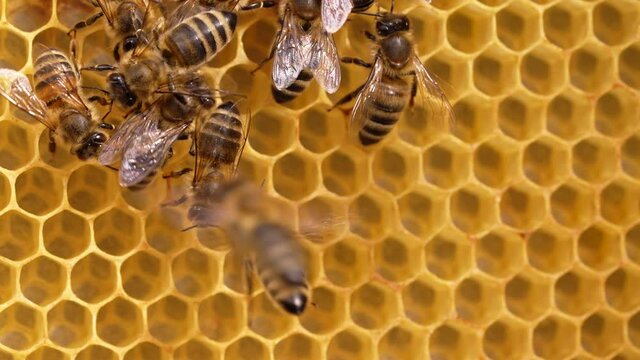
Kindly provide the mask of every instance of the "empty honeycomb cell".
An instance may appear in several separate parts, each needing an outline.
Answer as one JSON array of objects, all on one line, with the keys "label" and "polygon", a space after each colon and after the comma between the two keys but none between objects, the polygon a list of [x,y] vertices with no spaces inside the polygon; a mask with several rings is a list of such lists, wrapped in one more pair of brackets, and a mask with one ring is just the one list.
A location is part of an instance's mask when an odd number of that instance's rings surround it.
[{"label": "empty honeycomb cell", "polygon": [[521,230],[531,230],[539,225],[544,219],[546,208],[545,199],[538,189],[525,182],[521,182],[508,188],[501,194],[500,201],[500,216],[503,223],[514,228]]},{"label": "empty honeycomb cell", "polygon": [[627,265],[623,265],[608,276],[604,286],[607,303],[617,310],[624,312],[631,311],[637,308],[640,301],[640,290],[636,285],[640,279],[640,275],[637,269]]},{"label": "empty honeycomb cell", "polygon": [[375,245],[373,254],[375,271],[388,280],[394,282],[401,282],[413,277],[422,270],[421,255],[421,247],[424,245],[410,237],[398,235],[397,236],[389,237],[380,242]]},{"label": "empty honeycomb cell", "polygon": [[474,83],[477,89],[490,96],[497,96],[505,94],[511,91],[517,83],[517,56],[499,46],[491,46],[476,57],[473,64]]},{"label": "empty honeycomb cell", "polygon": [[11,199],[12,195],[12,190],[13,186],[10,183],[7,177],[0,173],[0,210],[4,209],[7,205]]},{"label": "empty honeycomb cell", "polygon": [[345,203],[336,198],[329,196],[319,196],[298,206],[299,230],[301,234],[311,241],[318,243],[327,243],[339,237],[346,229],[348,225],[347,220],[347,207]]},{"label": "empty honeycomb cell", "polygon": [[89,3],[79,0],[57,0],[56,2],[57,18],[63,26],[72,27],[78,22],[78,19],[84,19],[88,17],[96,11],[96,8]]},{"label": "empty honeycomb cell", "polygon": [[559,226],[547,223],[534,231],[529,235],[526,244],[526,251],[529,264],[540,271],[553,274],[565,271],[573,261],[575,255],[573,249],[574,245],[571,233]]},{"label": "empty honeycomb cell", "polygon": [[121,347],[128,345],[137,339],[141,335],[143,328],[143,320],[141,311],[135,304],[121,297],[118,297],[101,307],[97,314],[96,323],[96,332],[99,337],[110,344]]},{"label": "empty honeycomb cell", "polygon": [[39,229],[39,225],[36,220],[29,217],[16,210],[10,210],[0,215],[0,228],[4,230],[0,234],[0,256],[14,261],[24,259],[28,257],[36,251],[38,247]]},{"label": "empty honeycomb cell", "polygon": [[453,109],[456,117],[455,126],[453,126],[452,133],[462,141],[468,143],[474,143],[481,142],[493,132],[497,125],[496,112],[496,103],[487,98],[474,94],[466,97],[456,102]]},{"label": "empty honeycomb cell", "polygon": [[234,61],[238,53],[239,41],[239,36],[233,36],[229,43],[219,52],[216,55],[212,60],[207,63],[205,68],[202,70],[207,71],[209,67],[214,69],[218,69],[224,67],[230,63]]},{"label": "empty honeycomb cell", "polygon": [[[265,74],[264,70],[253,74],[251,72],[255,69],[255,65],[248,65],[240,64],[227,69],[220,79],[220,84],[219,88],[227,91],[245,95],[251,102],[252,107],[260,108],[266,100],[272,98],[269,90],[269,76]],[[239,106],[243,113],[246,113],[246,104],[240,101]]]},{"label": "empty honeycomb cell", "polygon": [[53,210],[59,206],[62,200],[62,180],[59,175],[44,168],[38,167],[33,167],[22,173],[18,177],[15,182],[16,198],[18,205],[24,210],[35,215],[43,215]]},{"label": "empty honeycomb cell", "polygon": [[503,316],[486,328],[482,340],[484,353],[491,359],[507,359],[526,358],[529,350],[529,332],[527,328],[523,323],[519,322],[512,318]]},{"label": "empty honeycomb cell", "polygon": [[[40,55],[43,50],[47,48],[51,48],[58,49],[62,51],[67,51],[69,47],[69,37],[65,32],[58,28],[47,28],[47,29],[40,31],[33,39],[31,44],[33,51],[32,57],[34,58]],[[46,47],[40,46],[42,45]]]},{"label": "empty honeycomb cell", "polygon": [[395,213],[392,206],[393,200],[387,195],[381,191],[370,189],[351,201],[349,208],[350,231],[364,238],[372,241],[386,236],[390,229],[395,226]]},{"label": "empty honeycomb cell", "polygon": [[292,117],[282,116],[282,109],[268,108],[260,111],[253,115],[251,119],[251,129],[248,142],[251,144],[251,148],[262,154],[273,156],[280,154],[289,148],[295,140],[296,135]]},{"label": "empty honeycomb cell", "polygon": [[0,289],[0,304],[3,304],[11,300],[15,296],[17,279],[14,268],[8,264],[0,260],[0,283],[4,285]]},{"label": "empty honeycomb cell", "polygon": [[109,255],[118,256],[124,255],[135,248],[141,240],[141,231],[137,216],[126,209],[114,208],[102,214],[95,219],[93,226],[96,246]]},{"label": "empty honeycomb cell", "polygon": [[92,316],[89,310],[78,303],[67,300],[62,300],[47,312],[47,323],[48,339],[52,341],[56,345],[67,348],[77,348],[85,345],[92,335],[92,325],[93,321]]},{"label": "empty honeycomb cell", "polygon": [[569,71],[571,83],[578,88],[587,92],[600,92],[610,87],[612,80],[613,82],[614,60],[610,51],[603,45],[593,42],[589,42],[573,52],[570,59],[569,66]]},{"label": "empty honeycomb cell", "polygon": [[399,306],[396,294],[396,290],[378,282],[368,282],[360,287],[352,293],[349,301],[351,318],[354,323],[365,329],[379,329],[385,326],[395,319],[398,315]]},{"label": "empty honeycomb cell", "polygon": [[274,360],[302,359],[319,360],[323,359],[321,345],[318,340],[301,333],[294,333],[279,341],[276,345],[273,352]]},{"label": "empty honeycomb cell", "polygon": [[559,49],[547,44],[542,44],[535,47],[521,58],[520,77],[523,84],[526,88],[535,93],[541,95],[549,95],[558,91],[566,83],[565,74],[565,54]]},{"label": "empty honeycomb cell", "polygon": [[66,286],[67,276],[65,268],[57,262],[45,256],[41,256],[32,260],[21,268],[19,281],[22,294],[33,303],[40,306],[45,306],[49,304],[60,297]]},{"label": "empty honeycomb cell", "polygon": [[[433,76],[444,88],[450,101],[453,101],[468,91],[471,85],[472,73],[472,65],[468,60],[468,58],[455,51],[449,49],[443,48],[426,61],[425,66]],[[404,132],[400,130],[401,138],[415,145],[424,145],[433,135],[429,133],[429,129],[425,126],[433,122],[426,122],[413,119],[412,122],[404,121],[405,125],[416,125],[406,127],[413,130],[413,137],[410,138],[403,136]],[[420,141],[410,141],[410,139],[422,140]],[[400,126],[402,130],[402,121]]]},{"label": "empty honeycomb cell", "polygon": [[225,351],[224,359],[251,360],[266,360],[270,359],[269,351],[263,343],[255,338],[246,336],[237,340],[228,346]]},{"label": "empty honeycomb cell", "polygon": [[372,166],[372,176],[376,185],[385,190],[395,195],[403,193],[417,179],[420,159],[418,154],[410,147],[399,144],[395,145],[388,145],[381,148],[373,154]]},{"label": "empty honeycomb cell", "polygon": [[353,195],[361,191],[368,181],[369,174],[367,158],[359,151],[351,151],[355,149],[340,149],[333,152],[322,161],[321,170],[324,185],[329,191],[337,195],[346,196]]},{"label": "empty honeycomb cell", "polygon": [[[54,168],[67,170],[77,163],[77,156],[74,155],[61,146],[54,152],[49,151],[49,133],[48,129],[44,129],[40,134],[38,140],[38,158],[44,163]],[[67,38],[66,33],[64,38]]]},{"label": "empty honeycomb cell", "polygon": [[209,345],[207,342],[196,339],[192,339],[183,344],[174,350],[173,359],[189,360],[191,359],[195,360],[204,359],[216,360],[220,359],[220,355],[219,350]]},{"label": "empty honeycomb cell", "polygon": [[327,359],[336,360],[366,360],[374,358],[374,353],[373,344],[371,338],[367,333],[355,328],[350,327],[334,335],[331,339],[327,348]]},{"label": "empty honeycomb cell", "polygon": [[[589,187],[580,182],[571,179],[557,188],[550,196],[550,212],[556,222],[570,228],[579,229],[589,224],[593,219],[595,215],[595,195],[591,187]],[[580,212],[575,210],[580,208]]]},{"label": "empty honeycomb cell", "polygon": [[218,265],[214,258],[197,249],[190,248],[178,255],[173,261],[171,265],[171,271],[175,289],[182,294],[191,297],[201,297],[210,294],[212,290],[215,286],[218,278]]},{"label": "empty honeycomb cell", "polygon": [[476,264],[477,268],[494,277],[507,278],[513,275],[521,269],[525,261],[525,242],[522,236],[512,230],[504,228],[496,228],[478,240],[475,247]]},{"label": "empty honeycomb cell", "polygon": [[31,352],[26,358],[28,360],[68,360],[70,356],[57,349],[47,346],[43,346]]},{"label": "empty honeycomb cell", "polygon": [[493,34],[492,29],[492,15],[485,8],[474,4],[470,4],[456,10],[456,11],[447,17],[447,38],[450,44],[456,49],[466,53],[473,53],[482,49],[491,39]]},{"label": "empty honeycomb cell", "polygon": [[149,300],[158,296],[168,285],[168,275],[167,263],[149,251],[140,251],[127,258],[121,265],[120,271],[122,282],[122,289],[130,296],[139,300]]},{"label": "empty honeycomb cell", "polygon": [[43,226],[43,239],[46,250],[53,255],[65,259],[69,259],[79,255],[88,247],[90,240],[90,230],[87,221],[82,217],[68,210],[64,210],[47,219]]},{"label": "empty honeycomb cell", "polygon": [[403,308],[405,316],[416,324],[426,326],[439,323],[445,319],[451,313],[453,301],[452,289],[444,283],[439,281],[431,275],[427,274],[422,274],[403,288],[402,293]]},{"label": "empty honeycomb cell", "polygon": [[287,199],[295,201],[303,199],[312,193],[317,188],[319,177],[319,170],[317,166],[309,156],[302,152],[291,152],[278,159],[274,165],[273,170],[273,185],[275,190],[281,195]]},{"label": "empty honeycomb cell", "polygon": [[427,269],[432,273],[438,277],[445,280],[457,280],[473,267],[473,259],[471,243],[467,236],[463,233],[457,230],[450,228],[446,228],[428,241],[425,247],[425,258]]},{"label": "empty honeycomb cell", "polygon": [[145,222],[145,233],[147,243],[153,248],[163,254],[171,254],[176,253],[186,248],[192,235],[190,231],[181,231],[191,225],[187,221],[185,216],[183,216],[177,208],[161,207],[154,210],[149,214]]},{"label": "empty honeycomb cell", "polygon": [[600,212],[603,218],[612,223],[619,225],[623,225],[628,224],[638,218],[638,201],[639,193],[637,185],[626,179],[616,179],[607,185],[600,193]]},{"label": "empty honeycomb cell", "polygon": [[429,41],[420,41],[416,42],[416,49],[419,54],[428,54],[442,47],[444,40],[444,19],[435,11],[432,8],[424,6],[419,6],[407,11],[403,11],[410,19],[412,32],[416,39],[429,39]]},{"label": "empty honeycomb cell", "polygon": [[552,285],[550,279],[530,269],[525,269],[507,282],[504,288],[505,303],[508,310],[513,314],[526,321],[533,321],[541,317],[551,309],[551,303]]},{"label": "empty honeycomb cell", "polygon": [[26,64],[27,60],[29,45],[25,38],[13,30],[6,28],[2,28],[0,31],[0,48],[4,54],[2,60],[0,60],[0,67],[7,68],[15,70],[19,70]]},{"label": "empty honeycomb cell", "polygon": [[229,341],[238,335],[247,323],[244,310],[246,300],[246,296],[238,297],[221,292],[207,298],[200,303],[197,313],[199,329],[204,335],[212,340],[220,342]]},{"label": "empty honeycomb cell", "polygon": [[489,139],[477,147],[474,152],[473,166],[475,177],[480,181],[486,185],[495,188],[503,188],[509,184],[517,177],[519,172],[518,161],[521,155],[517,143],[508,138],[501,136],[496,136]]},{"label": "empty honeycomb cell", "polygon": [[640,42],[635,42],[621,52],[619,56],[619,76],[622,81],[628,85],[636,89],[640,89],[640,66],[636,60],[640,54]]},{"label": "empty honeycomb cell", "polygon": [[175,344],[180,342],[186,338],[190,333],[194,325],[194,314],[191,303],[188,303],[175,296],[171,295],[160,299],[147,308],[147,323],[149,334],[163,343],[168,344]]},{"label": "empty honeycomb cell", "polygon": [[619,352],[613,357],[610,359],[615,360],[631,360],[639,357],[640,353],[636,350],[633,349],[628,346],[627,347],[623,347],[623,350]]},{"label": "empty honeycomb cell", "polygon": [[91,253],[78,261],[74,266],[71,272],[71,286],[72,290],[77,297],[89,303],[94,303],[102,301],[112,294],[116,290],[117,282],[117,271],[113,263],[99,255]]},{"label": "empty honeycomb cell", "polygon": [[584,40],[587,35],[589,21],[588,16],[588,10],[583,3],[576,1],[570,0],[568,1],[561,1],[546,9],[543,16],[543,24],[545,37],[552,43],[564,49],[572,48],[578,45]]},{"label": "empty honeycomb cell", "polygon": [[522,160],[522,165],[525,176],[530,180],[539,185],[544,186],[553,186],[566,179],[570,161],[570,155],[565,146],[555,138],[550,136],[546,136],[537,139],[525,148]]},{"label": "empty honeycomb cell", "polygon": [[391,360],[412,359],[420,360],[427,358],[427,354],[423,353],[427,342],[423,330],[408,324],[400,324],[388,330],[380,339],[378,343],[378,358]]},{"label": "empty honeycomb cell", "polygon": [[441,195],[425,187],[418,187],[405,195],[398,200],[398,204],[400,219],[404,228],[414,235],[423,239],[436,232],[443,226],[446,221],[446,199]]},{"label": "empty honeycomb cell", "polygon": [[640,112],[638,103],[635,95],[625,88],[615,88],[606,93],[598,99],[595,110],[595,125],[597,130],[604,135],[613,137],[624,136],[628,131],[637,125],[633,119],[637,119]]},{"label": "empty honeycomb cell", "polygon": [[[345,52],[345,56],[369,54],[368,50],[370,49],[371,43],[367,41],[362,32],[362,30],[375,28],[373,19],[365,16],[352,16],[345,24],[344,26],[346,30],[346,42],[353,46],[342,50]],[[339,43],[341,39],[338,36],[337,40]],[[338,33],[334,35],[341,35],[339,31]],[[346,71],[344,72],[347,74],[350,72]],[[343,55],[342,51],[340,54]]]},{"label": "empty honeycomb cell", "polygon": [[[5,121],[0,121],[0,167],[10,170],[15,170],[24,166],[34,157],[34,149],[30,134],[22,125],[14,121]],[[2,60],[0,60],[0,66],[2,66]]]},{"label": "empty honeycomb cell", "polygon": [[315,305],[307,308],[300,318],[300,324],[307,330],[315,334],[326,334],[341,326],[347,316],[347,302],[345,293],[328,287],[321,286],[311,290],[311,302]]},{"label": "empty honeycomb cell", "polygon": [[44,323],[42,317],[42,312],[25,304],[17,302],[3,309],[0,313],[0,343],[9,348],[15,350],[25,350],[40,342],[44,335]]},{"label": "empty honeycomb cell", "polygon": [[[257,21],[248,26],[242,35],[243,49],[249,60],[257,64],[264,60],[268,55],[271,50],[278,28],[278,24],[270,17],[264,17],[262,19],[257,17]],[[265,65],[266,70],[271,68],[265,64]]]},{"label": "empty honeycomb cell", "polygon": [[239,294],[248,296],[248,281],[251,281],[253,288],[256,289],[260,287],[259,279],[251,274],[247,274],[245,260],[239,252],[238,254],[238,249],[232,248],[230,252],[227,253],[224,259],[223,268],[222,272],[223,276],[222,280],[227,287]]},{"label": "empty honeycomb cell", "polygon": [[275,303],[267,293],[264,291],[250,299],[248,306],[248,320],[249,328],[255,333],[266,339],[274,339],[282,336],[291,330],[295,317],[288,315],[279,304]]},{"label": "empty honeycomb cell", "polygon": [[116,176],[116,172],[106,168],[93,165],[84,165],[73,172],[69,177],[67,185],[67,195],[69,203],[73,208],[85,213],[95,213],[105,208],[113,201],[117,185]]},{"label": "empty honeycomb cell", "polygon": [[581,233],[578,239],[578,255],[583,263],[597,271],[605,271],[616,265],[621,261],[622,251],[621,237],[618,231],[605,223],[595,223]]},{"label": "empty honeycomb cell", "polygon": [[471,170],[471,152],[469,147],[458,141],[450,139],[444,139],[426,150],[423,155],[423,170],[425,179],[429,182],[443,189],[448,189],[457,187],[469,179],[469,175]]},{"label": "empty honeycomb cell", "polygon": [[538,41],[540,34],[540,26],[539,13],[535,7],[524,1],[513,1],[499,11],[496,15],[496,27],[498,39],[505,45],[514,50],[520,51],[529,47]]},{"label": "empty honeycomb cell", "polygon": [[447,322],[436,328],[431,334],[428,348],[429,354],[432,359],[445,359],[450,357],[456,359],[467,359],[478,358],[480,355],[480,340],[475,332],[467,326],[461,326],[455,323]]},{"label": "empty honeycomb cell", "polygon": [[584,315],[598,306],[602,298],[602,294],[600,290],[600,280],[593,274],[579,267],[576,267],[558,278],[555,283],[554,293],[555,305],[561,311],[569,315],[578,316]]},{"label": "empty honeycomb cell", "polygon": [[591,137],[581,141],[572,148],[572,155],[573,162],[572,166],[574,174],[586,181],[593,183],[601,183],[610,179],[615,174],[617,163],[611,160],[617,157],[617,151],[613,144],[608,139],[601,137]]},{"label": "empty honeycomb cell", "polygon": [[495,222],[497,210],[497,202],[495,196],[482,187],[472,184],[461,189],[452,194],[450,198],[450,216],[454,225],[463,232],[473,234],[477,234],[486,230]]},{"label": "empty honeycomb cell", "polygon": [[632,29],[636,29],[640,23],[640,10],[635,2],[628,0],[608,0],[596,5],[593,10],[593,26],[596,37],[607,45],[617,45],[622,44],[635,37],[638,34]]},{"label": "empty honeycomb cell", "polygon": [[8,2],[5,9],[6,13],[6,20],[14,26],[23,31],[30,32],[42,27],[48,22],[51,16],[52,5],[50,0],[43,1],[32,1]]},{"label": "empty honeycomb cell", "polygon": [[302,146],[308,150],[315,153],[323,153],[331,150],[337,147],[344,137],[346,128],[344,125],[348,121],[340,111],[327,112],[325,105],[316,105],[306,110],[300,117],[298,125],[299,137],[299,141]]},{"label": "empty honeycomb cell", "polygon": [[359,239],[351,237],[347,237],[325,249],[323,253],[323,266],[325,274],[329,281],[338,286],[349,287],[353,287],[358,285],[368,277],[371,264],[369,248]]},{"label": "empty honeycomb cell", "polygon": [[112,350],[106,347],[99,345],[92,344],[86,347],[76,355],[75,360],[118,360],[119,356]]},{"label": "empty honeycomb cell", "polygon": [[624,172],[633,177],[640,180],[640,134],[634,134],[624,141],[621,147],[620,153],[621,159],[621,167]]},{"label": "empty honeycomb cell", "polygon": [[558,95],[549,102],[547,107],[546,116],[547,129],[552,133],[566,140],[573,140],[582,137],[586,132],[590,130],[590,117],[593,105],[591,101],[577,92],[572,90],[568,90]]},{"label": "empty honeycomb cell", "polygon": [[544,113],[543,109],[544,103],[535,97],[522,90],[513,94],[501,101],[498,107],[498,123],[501,130],[504,134],[517,140],[524,140],[532,138],[538,135],[542,130],[544,126]]},{"label": "empty honeycomb cell", "polygon": [[636,348],[640,348],[640,312],[636,312],[634,315],[629,318],[627,326],[628,326],[628,334],[629,340]]},{"label": "empty honeycomb cell", "polygon": [[627,231],[625,235],[625,248],[627,256],[630,260],[640,264],[640,224],[636,224]]},{"label": "empty honeycomb cell", "polygon": [[166,352],[162,350],[159,346],[153,343],[148,341],[144,341],[137,344],[128,350],[124,356],[122,360],[145,360],[149,359],[160,360],[167,360],[168,356]]},{"label": "empty honeycomb cell", "polygon": [[580,331],[581,333],[581,344],[583,349],[596,356],[606,357],[618,349],[623,341],[624,324],[621,318],[616,314],[607,310],[600,310],[590,316],[582,323]]},{"label": "empty honeycomb cell", "polygon": [[485,276],[473,275],[459,282],[456,288],[454,296],[456,313],[463,320],[472,324],[485,325],[495,320],[502,309],[501,298],[494,295],[501,291],[500,284]]},{"label": "empty honeycomb cell", "polygon": [[547,317],[538,323],[533,330],[533,336],[532,340],[533,350],[536,355],[545,359],[563,359],[567,358],[577,350],[579,332],[573,321],[558,315],[552,314]]}]

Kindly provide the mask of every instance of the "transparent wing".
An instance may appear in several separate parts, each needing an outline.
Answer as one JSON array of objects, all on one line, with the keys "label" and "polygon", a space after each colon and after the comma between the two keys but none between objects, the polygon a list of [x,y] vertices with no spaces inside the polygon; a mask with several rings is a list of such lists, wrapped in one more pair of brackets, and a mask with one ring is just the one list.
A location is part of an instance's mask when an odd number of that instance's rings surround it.
[{"label": "transparent wing", "polygon": [[329,93],[334,93],[338,90],[341,80],[341,76],[340,61],[336,45],[332,35],[328,33],[319,26],[315,26],[310,35],[310,39],[311,43],[306,54],[306,66],[313,74],[315,78],[323,89]]},{"label": "transparent wing", "polygon": [[35,118],[47,127],[55,131],[55,126],[48,118],[46,104],[36,96],[27,77],[21,73],[11,69],[0,69],[0,95],[6,98],[13,105]]},{"label": "transparent wing", "polygon": [[412,61],[416,77],[415,80],[417,83],[417,92],[416,97],[420,104],[425,109],[430,109],[432,116],[432,120],[437,121],[441,125],[448,123],[453,123],[455,119],[453,109],[447,97],[436,81],[421,62],[418,56],[414,54]]},{"label": "transparent wing", "polygon": [[283,90],[292,84],[296,79],[303,68],[305,61],[303,48],[305,47],[305,37],[290,9],[287,8],[282,28],[277,39],[272,72],[273,83],[278,89]]},{"label": "transparent wing", "polygon": [[149,126],[148,124],[159,116],[155,109],[156,105],[152,105],[143,112],[137,113],[131,116],[118,126],[109,139],[103,144],[98,160],[101,164],[106,165],[116,162],[120,157],[124,150],[129,148],[133,139],[139,134],[143,133],[145,128]]},{"label": "transparent wing", "polygon": [[365,122],[369,117],[370,108],[366,105],[367,101],[375,91],[382,77],[383,71],[383,60],[378,56],[373,66],[373,68],[365,84],[359,93],[354,106],[349,127],[350,136],[356,136],[357,134],[363,127]]},{"label": "transparent wing", "polygon": [[321,15],[323,27],[328,33],[335,33],[344,25],[353,7],[352,0],[322,0]]}]

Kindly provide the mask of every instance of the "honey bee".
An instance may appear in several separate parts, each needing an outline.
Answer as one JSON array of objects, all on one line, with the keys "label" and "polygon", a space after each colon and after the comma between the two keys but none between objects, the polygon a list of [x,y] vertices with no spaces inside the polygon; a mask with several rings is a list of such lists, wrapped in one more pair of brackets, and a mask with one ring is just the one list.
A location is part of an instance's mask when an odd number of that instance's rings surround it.
[{"label": "honey bee", "polygon": [[[332,109],[350,101],[357,96],[350,123],[350,132],[365,147],[377,144],[390,133],[408,104],[413,105],[415,96],[420,95],[420,100],[428,104],[434,102],[436,106],[430,106],[433,118],[453,120],[453,110],[446,96],[435,80],[424,66],[415,52],[408,16],[392,14],[393,4],[390,12],[376,15],[376,28],[377,36],[369,32],[364,33],[375,45],[374,64],[355,58],[342,58],[343,62],[356,64],[372,70],[365,84],[338,101]],[[407,82],[405,78],[412,78],[412,83]]]},{"label": "honey bee", "polygon": [[78,76],[69,58],[60,51],[53,49],[47,49],[34,60],[34,76],[35,92],[31,86],[28,78],[22,73],[9,69],[0,69],[0,94],[15,106],[40,122],[49,129],[49,150],[55,153],[57,141],[61,141],[71,146],[71,153],[84,160],[94,157],[108,137],[102,129],[112,129],[112,125],[95,121],[91,110],[87,106],[80,94],[78,87]]}]

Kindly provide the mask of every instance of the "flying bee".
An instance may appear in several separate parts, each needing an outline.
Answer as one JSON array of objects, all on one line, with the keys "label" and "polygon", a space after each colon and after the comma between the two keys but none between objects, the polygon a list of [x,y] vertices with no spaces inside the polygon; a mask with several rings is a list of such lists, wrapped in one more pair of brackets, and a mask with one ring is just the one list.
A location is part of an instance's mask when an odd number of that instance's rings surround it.
[{"label": "flying bee", "polygon": [[[453,120],[454,115],[453,110],[446,96],[435,80],[423,65],[415,51],[415,45],[411,35],[410,21],[407,16],[393,14],[393,4],[390,12],[376,15],[376,28],[377,36],[369,32],[364,33],[374,44],[374,64],[355,58],[342,58],[343,62],[356,64],[372,70],[365,84],[338,101],[332,109],[350,101],[357,96],[356,102],[351,114],[350,132],[365,147],[377,144],[389,134],[408,104],[413,105],[415,96],[420,95],[420,100],[427,103],[437,103],[430,106],[433,118]],[[407,82],[406,78],[410,78],[412,83]]]},{"label": "flying bee", "polygon": [[96,155],[108,136],[102,129],[112,129],[112,125],[95,121],[92,112],[85,103],[78,88],[78,76],[69,58],[60,51],[53,49],[48,49],[37,57],[34,63],[34,76],[35,92],[31,86],[29,80],[24,74],[10,69],[0,69],[0,94],[15,106],[40,122],[49,129],[49,150],[55,153],[57,141],[61,141],[71,146],[71,153],[84,161]]}]

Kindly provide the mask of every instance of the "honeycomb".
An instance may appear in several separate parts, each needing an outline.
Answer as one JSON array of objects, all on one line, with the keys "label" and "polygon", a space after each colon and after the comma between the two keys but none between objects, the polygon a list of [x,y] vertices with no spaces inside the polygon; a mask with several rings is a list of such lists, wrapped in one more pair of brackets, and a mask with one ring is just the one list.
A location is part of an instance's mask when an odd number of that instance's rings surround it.
[{"label": "honeycomb", "polygon": [[[304,242],[313,303],[300,318],[287,315],[274,305],[257,283],[253,294],[246,294],[241,271],[223,234],[215,230],[180,231],[187,225],[179,210],[159,206],[176,187],[158,179],[146,190],[136,193],[118,188],[116,173],[93,162],[81,163],[63,150],[50,154],[47,149],[47,135],[42,125],[25,123],[5,101],[0,102],[0,350],[0,359],[325,359],[338,360],[399,359],[640,359],[640,101],[640,3],[636,0],[464,0],[398,1],[397,10],[410,15],[421,58],[439,79],[455,108],[457,118],[450,131],[406,115],[387,143],[369,154],[350,144],[344,133],[348,119],[342,111],[325,112],[330,104],[363,82],[368,71],[344,65],[342,88],[329,97],[314,83],[299,99],[282,107],[270,98],[268,66],[251,76],[250,71],[266,56],[278,26],[274,11],[241,14],[236,38],[205,70],[222,87],[248,94],[254,119],[240,170],[291,208],[291,216],[298,225],[325,219],[345,219]],[[67,50],[69,26],[95,12],[88,0],[1,0],[0,66],[32,73],[33,45],[40,43]],[[372,18],[356,15],[336,37],[343,56],[367,57],[368,47],[361,30],[372,27]],[[79,34],[80,53],[85,64],[111,61],[103,26],[94,26]],[[169,169],[188,163],[188,145],[179,145]],[[99,81],[99,77],[88,73],[86,82]]]}]

